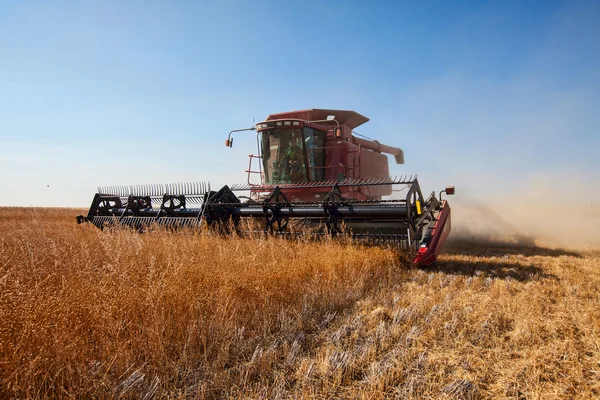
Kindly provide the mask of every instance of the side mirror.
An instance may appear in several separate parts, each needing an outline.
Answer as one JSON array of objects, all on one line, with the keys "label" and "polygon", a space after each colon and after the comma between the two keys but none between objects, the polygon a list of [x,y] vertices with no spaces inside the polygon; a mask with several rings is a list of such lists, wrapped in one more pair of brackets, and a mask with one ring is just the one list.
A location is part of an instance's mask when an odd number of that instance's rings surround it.
[{"label": "side mirror", "polygon": [[250,127],[252,128],[239,129],[233,130],[229,132],[228,138],[225,143],[227,147],[230,147],[230,149],[233,145],[233,138],[231,137],[234,132],[251,131],[257,130],[256,129],[256,127]]},{"label": "side mirror", "polygon": [[455,193],[455,187],[453,186],[449,187],[445,187],[447,188],[441,191],[440,190],[439,197],[440,202],[442,199],[442,193],[446,193],[448,195],[454,195]]}]

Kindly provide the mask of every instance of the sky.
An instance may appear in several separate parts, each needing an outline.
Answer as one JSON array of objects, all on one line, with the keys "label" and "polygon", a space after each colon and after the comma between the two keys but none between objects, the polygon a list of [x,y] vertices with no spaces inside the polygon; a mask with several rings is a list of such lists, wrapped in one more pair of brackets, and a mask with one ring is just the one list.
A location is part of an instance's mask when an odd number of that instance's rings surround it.
[{"label": "sky", "polygon": [[596,1],[327,1],[52,1],[0,0],[0,206],[89,206],[97,186],[210,180],[213,186],[245,182],[249,154],[257,151],[254,133],[238,134],[232,150],[223,145],[230,130],[249,127],[273,113],[306,108],[350,109],[372,119],[356,131],[405,151],[406,165],[391,165],[391,174],[417,174],[425,193],[455,184],[459,201],[479,201],[498,193],[527,192],[544,181],[544,197],[565,189],[579,202],[600,201],[600,3]]}]

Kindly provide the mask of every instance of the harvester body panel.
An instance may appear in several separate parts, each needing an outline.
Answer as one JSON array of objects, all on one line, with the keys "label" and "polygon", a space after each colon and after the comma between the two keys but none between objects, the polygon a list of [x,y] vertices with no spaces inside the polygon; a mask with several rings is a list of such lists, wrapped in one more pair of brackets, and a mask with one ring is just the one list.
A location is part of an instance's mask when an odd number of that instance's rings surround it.
[{"label": "harvester body panel", "polygon": [[437,216],[436,220],[432,221],[430,226],[427,227],[424,232],[424,237],[421,243],[414,262],[419,265],[428,266],[435,263],[451,230],[451,210],[447,201],[443,201]]},{"label": "harvester body panel", "polygon": [[[359,179],[385,178],[389,177],[388,159],[382,151],[398,156],[403,150],[353,136],[353,129],[370,120],[355,111],[340,110],[312,109],[276,114],[272,114],[264,121],[257,124],[258,155],[250,155],[250,166],[248,170],[248,183],[258,186],[323,181],[339,181],[345,179]],[[358,188],[343,189],[346,197],[358,199],[380,199],[391,194],[391,186],[380,186],[374,187],[365,186]],[[294,199],[307,201],[318,200],[324,193],[311,190],[285,192]],[[258,200],[262,192],[254,190],[253,194]],[[260,165],[253,168],[252,160],[257,160]],[[258,182],[254,179],[257,175],[261,178]],[[328,116],[335,117],[327,120]]]}]

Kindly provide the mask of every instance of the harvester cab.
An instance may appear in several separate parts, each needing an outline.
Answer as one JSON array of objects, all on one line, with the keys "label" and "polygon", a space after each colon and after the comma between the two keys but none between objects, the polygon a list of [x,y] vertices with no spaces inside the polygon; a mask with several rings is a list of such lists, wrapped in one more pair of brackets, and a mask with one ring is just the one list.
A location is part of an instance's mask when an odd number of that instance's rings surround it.
[{"label": "harvester cab", "polygon": [[[256,131],[257,155],[251,153],[247,172],[247,183],[252,189],[252,198],[261,199],[261,186],[267,187],[266,194],[273,185],[286,185],[303,184],[311,182],[337,182],[349,179],[358,180],[388,179],[389,175],[388,159],[385,154],[392,154],[398,164],[404,164],[404,155],[401,149],[382,144],[377,141],[359,138],[352,130],[370,120],[362,115],[353,111],[338,110],[312,109],[274,114],[269,115],[267,119],[251,128],[231,131],[225,145],[231,147],[233,143],[232,133],[244,131]],[[392,195],[391,185],[377,185],[379,186],[346,187],[341,190],[346,197],[359,200],[379,200],[384,196]],[[317,201],[325,197],[329,191],[319,187],[294,190],[290,187],[283,191],[293,201]]]},{"label": "harvester cab", "polygon": [[[430,265],[436,260],[451,229],[450,206],[433,192],[425,199],[415,175],[390,178],[387,154],[393,155],[398,164],[404,164],[403,150],[357,135],[354,129],[369,120],[355,111],[312,109],[268,115],[267,119],[250,128],[232,130],[225,143],[232,148],[235,134],[244,131],[256,131],[257,154],[250,154],[246,183],[228,186],[213,192],[207,182],[102,187],[98,189],[87,216],[77,216],[78,223],[91,222],[100,229],[121,224],[142,230],[152,224],[174,227],[206,227],[227,231],[232,225],[239,234],[245,234],[241,219],[252,219],[261,223],[263,231],[286,237],[350,236],[356,241],[394,246],[415,251],[415,264]],[[454,195],[454,187],[449,187],[441,192]],[[243,196],[238,193],[245,192],[250,196]],[[391,196],[394,192],[402,197]]]}]

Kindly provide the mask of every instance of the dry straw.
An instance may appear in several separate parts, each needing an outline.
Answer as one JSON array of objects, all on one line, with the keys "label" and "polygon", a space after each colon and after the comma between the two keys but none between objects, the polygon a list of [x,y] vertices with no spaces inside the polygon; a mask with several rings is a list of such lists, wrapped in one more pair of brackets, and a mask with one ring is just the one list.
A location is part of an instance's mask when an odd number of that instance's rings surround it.
[{"label": "dry straw", "polygon": [[600,279],[598,254],[531,248],[455,245],[435,269],[411,269],[407,260],[386,249],[357,247],[349,243],[294,241],[258,237],[247,239],[183,232],[152,231],[141,235],[125,230],[104,231],[74,224],[75,210],[0,208],[0,397],[245,398],[592,398],[600,396]]}]

